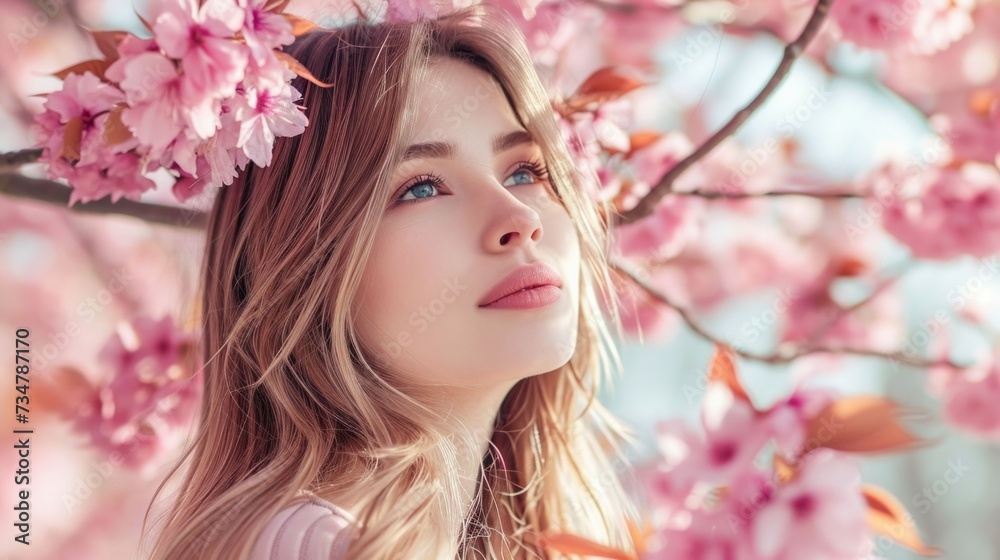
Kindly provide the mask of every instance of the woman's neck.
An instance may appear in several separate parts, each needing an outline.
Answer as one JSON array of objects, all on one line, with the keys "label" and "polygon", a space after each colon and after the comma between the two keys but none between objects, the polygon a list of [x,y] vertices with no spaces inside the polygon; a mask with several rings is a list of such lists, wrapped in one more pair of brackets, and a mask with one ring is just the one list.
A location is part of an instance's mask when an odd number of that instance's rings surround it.
[{"label": "woman's neck", "polygon": [[[504,399],[516,382],[510,382],[492,389],[450,387],[442,390],[440,401],[435,404],[436,409],[442,411],[442,421],[433,427],[454,444],[458,456],[457,475],[459,479],[463,512],[468,512],[476,497],[483,462],[488,452],[497,414]],[[362,481],[365,470],[363,465],[355,464],[339,470],[336,474],[338,481],[336,486],[323,485],[314,491],[316,495],[344,509],[359,519],[359,505],[369,490]]]}]

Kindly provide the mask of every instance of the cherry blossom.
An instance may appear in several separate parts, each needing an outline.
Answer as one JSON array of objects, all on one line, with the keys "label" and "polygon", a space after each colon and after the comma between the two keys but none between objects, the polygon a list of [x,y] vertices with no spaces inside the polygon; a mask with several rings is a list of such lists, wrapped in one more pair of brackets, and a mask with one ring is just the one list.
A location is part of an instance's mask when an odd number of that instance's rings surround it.
[{"label": "cherry blossom", "polygon": [[830,13],[845,39],[863,47],[879,49],[908,43],[912,39],[915,22],[913,17],[905,12],[906,6],[905,0],[883,0],[879,1],[861,0],[839,0],[833,3]]},{"label": "cherry blossom", "polygon": [[86,391],[87,397],[71,418],[77,430],[89,436],[91,444],[107,453],[119,451],[128,467],[140,467],[161,451],[164,431],[183,426],[190,420],[200,394],[201,372],[200,367],[192,375],[185,357],[193,347],[193,337],[178,330],[168,315],[158,320],[140,316],[132,325],[125,325],[109,339],[100,352],[101,361],[110,368],[110,378]]},{"label": "cherry blossom", "polygon": [[291,25],[287,18],[281,15],[265,10],[268,0],[239,0],[239,5],[244,11],[244,21],[242,29],[242,34],[253,58],[258,64],[263,64],[271,56],[274,49],[286,45],[290,45],[294,40]]},{"label": "cherry blossom", "polygon": [[951,167],[928,169],[921,176],[925,191],[918,198],[895,198],[885,211],[883,221],[884,229],[909,247],[915,256],[930,259],[949,259],[964,254],[983,257],[1000,251],[1000,173],[995,166],[968,163],[957,168]]},{"label": "cherry blossom", "polygon": [[826,449],[820,449],[806,456],[797,477],[779,488],[773,498],[756,513],[752,522],[753,548],[758,558],[789,560],[804,558],[820,560],[846,560],[856,558],[866,545],[865,503],[861,495],[859,468],[854,461],[843,455]]},{"label": "cherry blossom", "polygon": [[197,98],[193,95],[187,95],[185,81],[174,62],[159,53],[145,52],[133,57],[121,59],[117,64],[121,64],[124,78],[121,84],[128,98],[129,107],[123,111],[122,119],[136,137],[151,149],[151,158],[158,159],[176,141],[189,133],[202,139],[210,138],[219,126],[218,101],[209,97]]},{"label": "cherry blossom", "polygon": [[[44,148],[42,160],[48,162],[47,172],[50,178],[69,179],[75,186],[70,196],[70,205],[102,198],[110,194],[113,202],[122,197],[137,199],[141,193],[154,187],[154,183],[143,175],[139,160],[134,154],[119,154],[104,142],[104,130],[113,108],[124,100],[125,96],[122,91],[101,81],[89,71],[81,75],[74,74],[67,77],[64,89],[49,96],[44,105],[46,111],[37,116],[35,123],[37,145]],[[66,129],[71,122],[75,122],[80,130],[76,149],[80,155],[71,160],[66,159]]]},{"label": "cherry blossom", "polygon": [[932,375],[929,379],[929,390],[942,398],[944,416],[947,421],[961,431],[981,439],[1000,442],[1000,409],[996,405],[1000,396],[1000,367],[994,356],[979,356],[975,366],[964,371],[945,366],[933,368]]},{"label": "cherry blossom", "polygon": [[164,4],[164,10],[157,18],[153,28],[155,39],[166,55],[181,62],[184,68],[184,84],[185,100],[189,102],[201,97],[220,98],[232,95],[245,70],[247,54],[246,48],[231,40],[232,36],[244,27],[245,11],[230,0],[178,0]]},{"label": "cherry blossom", "polygon": [[919,7],[914,15],[914,49],[922,53],[931,53],[945,49],[969,33],[973,27],[972,13],[976,4],[976,0],[922,0]]},{"label": "cherry blossom", "polygon": [[966,107],[936,113],[929,118],[932,126],[941,134],[949,139],[949,144],[956,158],[992,164],[1000,152],[1000,103],[995,101],[988,106],[976,112]]}]

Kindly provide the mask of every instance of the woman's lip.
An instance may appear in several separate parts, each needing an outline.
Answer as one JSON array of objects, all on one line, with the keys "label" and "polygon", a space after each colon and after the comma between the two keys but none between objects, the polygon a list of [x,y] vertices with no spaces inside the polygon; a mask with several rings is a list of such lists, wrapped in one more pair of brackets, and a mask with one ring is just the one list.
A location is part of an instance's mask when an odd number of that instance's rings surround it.
[{"label": "woman's lip", "polygon": [[482,307],[493,309],[533,309],[549,305],[559,300],[561,296],[561,288],[550,284],[535,287],[510,294]]},{"label": "woman's lip", "polygon": [[543,261],[535,261],[530,263],[526,263],[515,267],[481,299],[479,305],[484,306],[501,298],[521,290],[531,287],[550,285],[561,287],[562,281],[560,274],[553,266]]}]

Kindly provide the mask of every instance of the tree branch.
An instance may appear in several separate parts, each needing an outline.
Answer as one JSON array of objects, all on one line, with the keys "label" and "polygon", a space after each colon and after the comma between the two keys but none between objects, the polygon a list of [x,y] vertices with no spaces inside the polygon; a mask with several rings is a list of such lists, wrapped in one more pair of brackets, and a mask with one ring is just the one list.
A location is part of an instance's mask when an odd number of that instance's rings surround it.
[{"label": "tree branch", "polygon": [[806,191],[774,191],[758,193],[695,190],[693,191],[670,191],[668,194],[676,196],[690,196],[711,199],[737,199],[760,198],[795,196],[807,197],[821,199],[848,199],[865,198],[865,195],[859,193],[841,192]]},{"label": "tree branch", "polygon": [[690,311],[679,305],[640,277],[638,272],[632,270],[632,265],[617,260],[610,263],[611,267],[625,275],[654,299],[674,309],[689,328],[702,338],[714,344],[723,345],[732,349],[734,353],[745,359],[770,364],[786,364],[808,355],[825,353],[875,357],[894,361],[911,366],[924,368],[938,366],[947,366],[957,368],[966,367],[947,360],[935,360],[908,356],[901,352],[886,353],[875,350],[842,346],[795,346],[779,350],[772,354],[762,354],[751,352],[720,339],[712,334],[693,318]]},{"label": "tree branch", "polygon": [[635,207],[619,215],[618,223],[625,224],[636,221],[651,214],[658,201],[672,190],[673,184],[681,174],[711,152],[719,144],[734,133],[770,96],[777,88],[788,73],[795,60],[801,55],[818,32],[834,0],[818,0],[811,16],[798,38],[786,46],[781,60],[768,82],[753,100],[736,114],[720,129],[693,152],[668,171],[650,191]]},{"label": "tree branch", "polygon": [[868,304],[881,295],[884,291],[898,282],[904,274],[914,267],[916,262],[908,259],[901,263],[897,272],[891,273],[881,280],[876,285],[868,296],[846,307],[840,308],[819,327],[807,340],[805,345],[810,346],[816,343],[842,318],[849,315]]},{"label": "tree branch", "polygon": [[42,155],[43,151],[40,147],[39,149],[29,149],[21,150],[16,152],[0,153],[0,171],[6,171],[10,169],[15,169],[24,165],[37,162]]},{"label": "tree branch", "polygon": [[61,206],[70,211],[93,214],[114,214],[134,217],[152,223],[191,229],[203,229],[208,221],[204,212],[187,208],[135,201],[124,198],[112,203],[109,197],[87,203],[79,203],[69,206],[71,189],[57,182],[32,178],[13,173],[0,173],[0,194],[30,200]]}]

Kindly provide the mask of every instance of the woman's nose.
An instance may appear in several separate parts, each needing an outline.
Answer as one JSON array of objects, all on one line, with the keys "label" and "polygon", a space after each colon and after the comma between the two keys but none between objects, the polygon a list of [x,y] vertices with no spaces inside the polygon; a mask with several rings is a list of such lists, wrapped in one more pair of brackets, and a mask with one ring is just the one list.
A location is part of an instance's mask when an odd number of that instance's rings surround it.
[{"label": "woman's nose", "polygon": [[484,233],[484,244],[487,250],[492,252],[508,250],[530,242],[538,243],[542,238],[543,230],[540,216],[534,208],[518,199],[504,187],[498,186],[504,191],[505,195],[487,203],[489,208],[488,221]]}]

